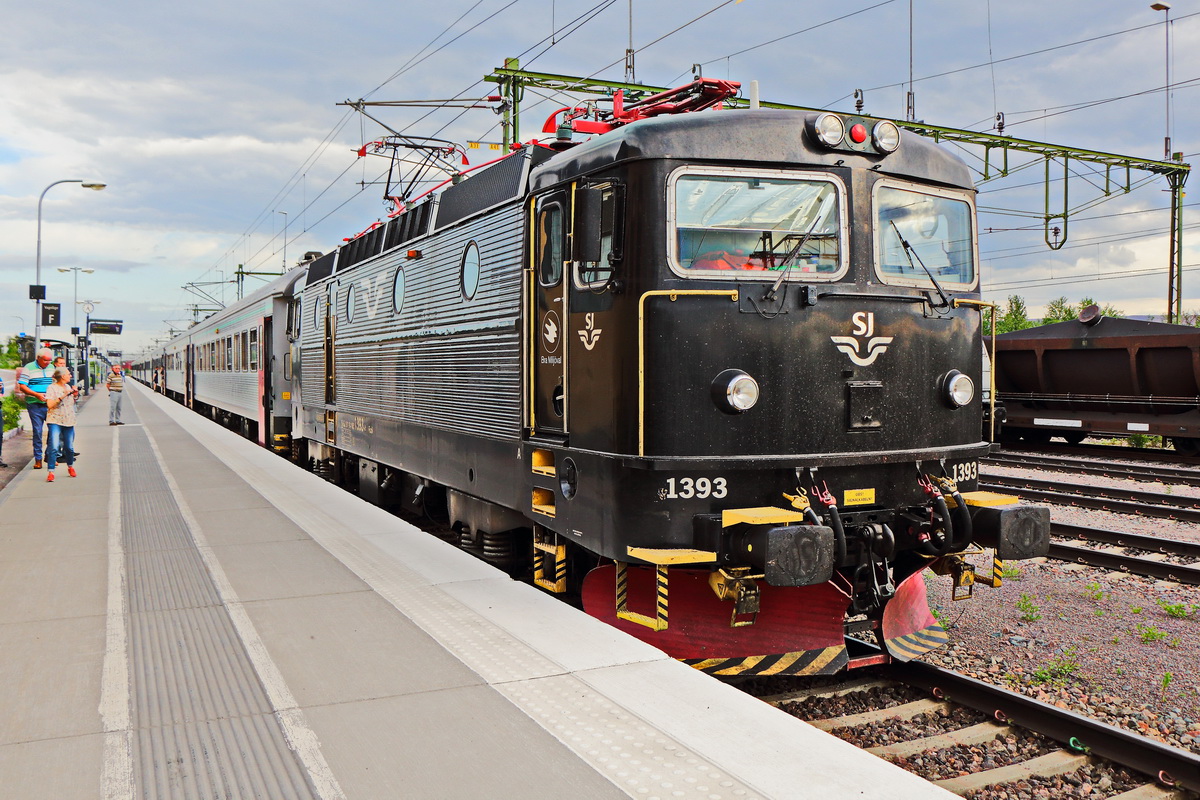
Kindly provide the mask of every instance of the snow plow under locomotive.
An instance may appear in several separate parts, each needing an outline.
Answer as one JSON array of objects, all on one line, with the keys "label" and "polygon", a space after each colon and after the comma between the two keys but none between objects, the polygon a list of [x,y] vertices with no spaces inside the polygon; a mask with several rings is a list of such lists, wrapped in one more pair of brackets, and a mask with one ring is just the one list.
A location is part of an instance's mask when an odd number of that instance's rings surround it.
[{"label": "snow plow under locomotive", "polygon": [[[568,108],[551,146],[532,143],[422,200],[280,283],[288,297],[287,358],[259,359],[265,402],[284,397],[291,424],[252,432],[266,445],[288,436],[296,459],[380,505],[445,514],[461,531],[462,544],[558,593],[579,594],[586,610],[706,672],[725,675],[826,673],[848,666],[846,632],[873,629],[890,656],[907,661],[947,640],[926,602],[925,567],[951,577],[964,595],[977,578],[961,553],[978,545],[995,548],[996,560],[1043,556],[1048,546],[1049,511],[976,490],[979,459],[990,447],[980,436],[980,310],[973,187],[964,164],[926,139],[901,133],[894,123],[857,116],[757,110],[655,115],[655,97],[625,106],[618,95],[610,112]],[[195,380],[238,352],[218,314],[203,326],[217,344],[185,334],[167,346],[186,366],[175,380]],[[710,98],[737,85],[700,80],[671,98]],[[256,419],[279,419],[278,409],[264,408]],[[572,132],[594,134],[576,145]]]}]

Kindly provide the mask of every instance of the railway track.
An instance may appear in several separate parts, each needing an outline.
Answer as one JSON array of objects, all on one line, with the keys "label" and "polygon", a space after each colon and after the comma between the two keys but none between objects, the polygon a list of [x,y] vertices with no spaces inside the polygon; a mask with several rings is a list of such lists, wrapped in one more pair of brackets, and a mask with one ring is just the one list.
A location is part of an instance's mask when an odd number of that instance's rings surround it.
[{"label": "railway track", "polygon": [[[879,677],[821,689],[802,689],[759,698],[848,741],[927,778],[939,786],[962,796],[991,785],[1050,778],[1084,770],[1079,782],[1093,781],[1095,774],[1106,774],[1120,798],[1184,798],[1183,790],[1200,792],[1200,756],[964,675],[919,662],[892,663]],[[830,716],[824,707],[826,699],[853,695],[863,698],[852,707],[867,709]],[[899,683],[908,688],[897,704],[891,688]],[[974,764],[990,765],[980,769],[961,769],[964,756]],[[1137,775],[1114,772],[1105,760]],[[914,739],[899,735],[907,729],[918,733]]]},{"label": "railway track", "polygon": [[1001,452],[989,456],[986,460],[986,465],[992,465],[1094,475],[1118,479],[1128,479],[1178,485],[1200,486],[1200,468],[1140,465],[1124,461],[1098,461],[1091,459],[1050,456],[1026,452]]},{"label": "railway track", "polygon": [[1026,443],[1016,443],[1004,442],[1002,452],[1025,453],[1040,455],[1076,455],[1092,457],[1156,461],[1175,464],[1200,466],[1200,457],[1181,453],[1177,451],[1158,448],[1144,448],[1097,444],[1085,444],[1073,445],[1062,443],[1050,443],[1032,446]]},{"label": "railway track", "polygon": [[988,474],[980,476],[980,488],[1015,495],[1021,498],[1045,503],[1097,509],[1119,513],[1200,523],[1200,498],[1182,497],[1165,493],[1100,487],[1018,477]]},{"label": "railway track", "polygon": [[[1058,539],[1080,540],[1120,550],[1104,549],[1075,545],[1052,540],[1048,557],[1060,560],[1192,585],[1200,585],[1200,543],[1175,540],[1125,532],[1056,523],[1052,523],[1051,536]],[[1127,549],[1149,553],[1145,555],[1126,552]]]}]

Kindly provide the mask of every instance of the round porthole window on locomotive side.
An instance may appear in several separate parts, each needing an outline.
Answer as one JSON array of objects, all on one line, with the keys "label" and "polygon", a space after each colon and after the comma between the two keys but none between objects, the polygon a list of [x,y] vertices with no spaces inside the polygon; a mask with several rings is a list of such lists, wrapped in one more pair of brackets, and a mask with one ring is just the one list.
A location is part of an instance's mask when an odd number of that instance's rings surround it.
[{"label": "round porthole window on locomotive side", "polygon": [[399,313],[403,307],[405,295],[405,277],[403,269],[397,269],[393,285],[393,304],[394,312]]},{"label": "round porthole window on locomotive side", "polygon": [[462,295],[465,300],[473,299],[479,286],[481,267],[479,248],[476,242],[472,240],[467,245],[464,251],[461,263],[461,287]]},{"label": "round porthole window on locomotive side", "polygon": [[348,323],[354,321],[355,311],[355,305],[356,295],[354,286],[352,283],[347,289],[345,293],[345,315]]}]

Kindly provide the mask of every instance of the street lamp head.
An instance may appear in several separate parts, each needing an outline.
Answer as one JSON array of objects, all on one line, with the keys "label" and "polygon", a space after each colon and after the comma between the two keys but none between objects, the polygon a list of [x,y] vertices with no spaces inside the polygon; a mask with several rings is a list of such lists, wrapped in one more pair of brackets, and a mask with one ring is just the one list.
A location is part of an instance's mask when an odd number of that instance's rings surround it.
[{"label": "street lamp head", "polygon": [[100,182],[82,182],[82,188],[90,189],[98,191],[106,188],[107,184]]},{"label": "street lamp head", "polygon": [[91,274],[95,272],[96,270],[92,268],[83,268],[80,270],[86,274]]},{"label": "street lamp head", "polygon": [[1169,3],[1161,2],[1155,2],[1150,5],[1150,9],[1158,11],[1164,11],[1168,10],[1172,7]]}]

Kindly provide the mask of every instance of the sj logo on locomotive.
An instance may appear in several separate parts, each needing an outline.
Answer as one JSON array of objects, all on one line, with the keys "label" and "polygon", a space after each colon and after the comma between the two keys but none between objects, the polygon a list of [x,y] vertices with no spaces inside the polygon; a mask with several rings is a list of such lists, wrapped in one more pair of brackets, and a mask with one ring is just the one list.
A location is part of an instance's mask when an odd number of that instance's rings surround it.
[{"label": "sj logo on locomotive", "polygon": [[884,353],[893,340],[893,336],[875,336],[875,320],[873,312],[860,311],[853,314],[851,318],[853,325],[852,336],[830,336],[831,340],[841,352],[845,353],[856,366],[871,366],[880,355]]},{"label": "sj logo on locomotive", "polygon": [[591,351],[598,342],[602,331],[600,328],[595,328],[594,313],[587,313],[585,318],[586,322],[585,328],[578,331],[578,334],[586,350]]}]

